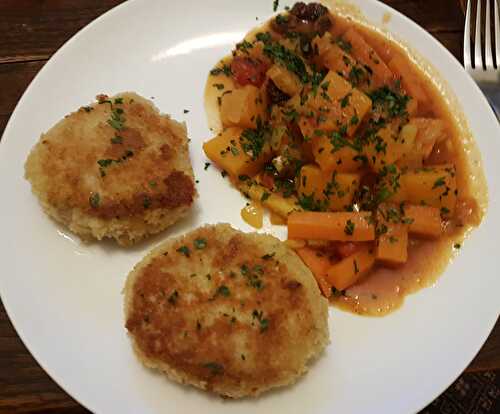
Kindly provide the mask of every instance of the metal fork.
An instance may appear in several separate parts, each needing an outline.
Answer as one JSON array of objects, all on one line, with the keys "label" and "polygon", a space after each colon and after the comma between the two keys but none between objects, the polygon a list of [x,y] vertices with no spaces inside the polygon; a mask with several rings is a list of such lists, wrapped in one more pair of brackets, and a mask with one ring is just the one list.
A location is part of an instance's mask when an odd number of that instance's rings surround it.
[{"label": "metal fork", "polygon": [[[472,0],[468,0],[464,36],[464,65],[466,70],[475,81],[488,99],[499,120],[500,118],[500,24],[498,0],[493,0],[494,4],[494,19],[493,24],[495,40],[495,49],[493,50],[491,31],[490,4],[490,0],[486,0],[486,5],[485,22],[483,22],[482,15],[482,0],[477,0],[477,6],[475,22],[475,35],[473,40],[471,35],[472,27]],[[481,36],[481,31],[484,31],[484,56],[483,51]],[[474,52],[472,53],[473,43],[474,41]],[[474,63],[472,59],[474,53]]]}]

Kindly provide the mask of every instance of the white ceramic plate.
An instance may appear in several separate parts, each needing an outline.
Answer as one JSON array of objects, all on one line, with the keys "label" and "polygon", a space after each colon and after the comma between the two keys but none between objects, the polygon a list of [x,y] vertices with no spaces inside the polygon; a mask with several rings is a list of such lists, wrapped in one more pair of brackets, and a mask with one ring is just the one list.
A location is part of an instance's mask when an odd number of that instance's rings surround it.
[{"label": "white ceramic plate", "polygon": [[[238,192],[228,186],[214,168],[205,171],[201,142],[209,136],[202,103],[206,73],[246,31],[271,14],[272,0],[238,2],[221,0],[169,2],[158,0],[130,1],[99,18],[71,40],[47,63],[20,101],[6,129],[0,147],[1,187],[0,242],[1,263],[0,290],[5,307],[21,338],[44,369],[76,399],[96,413],[230,413],[271,412],[302,413],[414,413],[438,396],[461,372],[477,353],[497,319],[500,284],[497,262],[497,238],[500,227],[499,165],[500,129],[483,96],[453,57],[433,38],[408,19],[373,0],[354,1],[376,25],[387,11],[393,16],[387,27],[427,57],[447,78],[462,104],[481,149],[490,191],[489,214],[436,285],[408,298],[402,309],[382,319],[364,318],[330,309],[331,346],[299,384],[250,401],[225,401],[187,387],[179,386],[142,367],[134,357],[123,324],[121,289],[128,271],[157,242],[206,222],[227,222],[249,231],[238,215],[243,202]],[[154,99],[161,110],[187,122],[191,139],[191,154],[199,184],[200,198],[190,218],[145,244],[126,250],[109,243],[83,245],[75,236],[69,235],[44,215],[23,177],[23,162],[38,137],[65,114],[92,100],[97,93],[114,93],[128,89]]]}]

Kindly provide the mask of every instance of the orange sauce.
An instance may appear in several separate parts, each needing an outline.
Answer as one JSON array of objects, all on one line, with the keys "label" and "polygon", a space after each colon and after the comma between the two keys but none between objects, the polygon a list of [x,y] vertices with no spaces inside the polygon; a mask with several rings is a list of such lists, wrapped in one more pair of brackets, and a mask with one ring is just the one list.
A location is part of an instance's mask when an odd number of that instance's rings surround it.
[{"label": "orange sauce", "polygon": [[244,221],[251,226],[257,229],[262,228],[263,224],[263,209],[261,205],[252,201],[245,206],[241,211],[241,216]]}]

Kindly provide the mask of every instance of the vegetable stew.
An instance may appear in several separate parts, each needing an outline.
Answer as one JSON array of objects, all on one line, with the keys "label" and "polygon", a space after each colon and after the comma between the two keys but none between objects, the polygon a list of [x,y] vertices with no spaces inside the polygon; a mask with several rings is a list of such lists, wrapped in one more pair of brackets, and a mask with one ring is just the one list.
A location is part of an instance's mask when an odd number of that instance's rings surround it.
[{"label": "vegetable stew", "polygon": [[347,18],[332,14],[326,7],[316,3],[297,3],[289,10],[279,14],[252,32],[210,71],[206,89],[207,111],[218,116],[219,133],[203,145],[205,153],[252,203],[252,208],[263,206],[287,225],[290,243],[315,276],[323,294],[342,307],[361,314],[382,315],[399,307],[405,295],[434,282],[443,269],[452,251],[458,249],[467,229],[479,225],[483,212],[471,187],[466,152],[449,108],[430,78],[414,63],[402,47],[370,29]]}]

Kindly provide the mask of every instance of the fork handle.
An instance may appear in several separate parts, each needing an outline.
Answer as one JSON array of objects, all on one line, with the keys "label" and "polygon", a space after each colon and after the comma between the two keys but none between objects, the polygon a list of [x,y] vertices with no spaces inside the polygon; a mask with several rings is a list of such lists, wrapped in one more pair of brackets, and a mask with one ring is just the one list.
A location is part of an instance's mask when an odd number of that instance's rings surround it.
[{"label": "fork handle", "polygon": [[479,83],[478,85],[488,100],[498,120],[500,121],[500,88],[498,85],[494,85],[486,83]]}]

